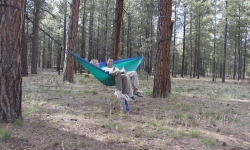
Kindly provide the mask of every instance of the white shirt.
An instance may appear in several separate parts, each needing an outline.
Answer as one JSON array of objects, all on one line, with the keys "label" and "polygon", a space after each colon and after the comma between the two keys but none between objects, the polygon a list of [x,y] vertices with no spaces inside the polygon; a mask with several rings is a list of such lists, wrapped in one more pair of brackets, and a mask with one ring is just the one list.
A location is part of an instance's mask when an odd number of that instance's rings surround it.
[{"label": "white shirt", "polygon": [[[119,71],[120,70],[116,67],[108,68],[110,67],[103,67],[102,70],[105,70],[103,71],[111,73],[115,71]],[[114,69],[115,69],[115,70],[114,71]]]}]

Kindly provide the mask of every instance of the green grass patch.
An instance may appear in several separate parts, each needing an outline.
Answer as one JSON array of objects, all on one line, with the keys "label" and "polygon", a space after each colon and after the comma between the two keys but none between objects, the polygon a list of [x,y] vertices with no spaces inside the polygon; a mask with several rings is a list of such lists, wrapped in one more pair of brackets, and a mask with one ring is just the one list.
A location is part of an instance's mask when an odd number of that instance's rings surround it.
[{"label": "green grass patch", "polygon": [[0,139],[10,139],[12,133],[11,132],[11,131],[6,130],[2,128],[0,128]]},{"label": "green grass patch", "polygon": [[232,134],[232,130],[229,128],[223,128],[222,131],[223,133],[228,134]]},{"label": "green grass patch", "polygon": [[23,126],[24,122],[22,119],[17,119],[15,122],[15,124],[19,126]]},{"label": "green grass patch", "polygon": [[92,93],[93,95],[97,95],[99,93],[95,90],[93,90]]},{"label": "green grass patch", "polygon": [[189,88],[188,87],[187,92],[191,92],[196,91],[201,92],[202,90],[198,87],[196,88]]},{"label": "green grass patch", "polygon": [[207,118],[211,116],[214,116],[214,112],[210,111],[206,111],[202,113],[201,114],[201,118]]},{"label": "green grass patch", "polygon": [[29,110],[29,113],[34,116],[38,114],[40,111],[40,107],[38,103],[39,102],[32,101],[31,104],[31,106]]},{"label": "green grass patch", "polygon": [[207,147],[212,147],[216,146],[216,139],[212,137],[202,137],[201,141],[203,145],[205,145]]},{"label": "green grass patch", "polygon": [[146,91],[145,94],[146,92],[146,96],[151,97],[152,97],[153,93],[153,91]]},{"label": "green grass patch", "polygon": [[190,136],[195,138],[199,138],[201,133],[199,131],[195,130],[191,130],[190,132],[189,130],[189,134]]},{"label": "green grass patch", "polygon": [[181,105],[180,103],[178,107],[183,111],[187,111],[191,110],[192,106],[188,104],[184,103],[181,103]]}]

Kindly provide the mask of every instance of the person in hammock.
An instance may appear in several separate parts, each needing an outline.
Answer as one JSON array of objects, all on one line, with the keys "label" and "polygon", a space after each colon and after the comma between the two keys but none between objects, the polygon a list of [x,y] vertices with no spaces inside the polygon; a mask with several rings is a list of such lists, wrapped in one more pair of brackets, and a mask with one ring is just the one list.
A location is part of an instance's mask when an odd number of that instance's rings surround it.
[{"label": "person in hammock", "polygon": [[[103,67],[102,69],[109,72],[109,73],[116,72],[121,72],[121,77],[126,76],[126,78],[131,79],[132,86],[130,93],[129,91],[130,96],[136,95],[140,97],[144,97],[143,96],[138,90],[139,86],[139,81],[138,76],[136,71],[132,71],[126,72],[125,68],[122,68],[120,71],[117,67],[113,67],[113,59],[111,58],[109,58],[107,62],[107,67]],[[132,90],[133,87],[133,92]]]},{"label": "person in hammock", "polygon": [[[137,101],[134,97],[134,94],[140,97],[142,97],[142,94],[138,91],[139,83],[138,76],[136,71],[130,71],[126,73],[124,69],[120,70],[118,68],[114,67],[112,67],[113,63],[113,59],[108,59],[107,66],[102,68],[103,70],[115,76],[115,82],[116,90],[115,94],[119,97],[122,97],[123,95],[128,96],[130,101],[134,102],[138,102]],[[98,67],[99,67],[99,63],[97,59],[93,59],[89,62],[91,63]],[[131,78],[132,84],[134,91],[132,90],[129,79]],[[126,97],[125,99],[127,99]]]}]

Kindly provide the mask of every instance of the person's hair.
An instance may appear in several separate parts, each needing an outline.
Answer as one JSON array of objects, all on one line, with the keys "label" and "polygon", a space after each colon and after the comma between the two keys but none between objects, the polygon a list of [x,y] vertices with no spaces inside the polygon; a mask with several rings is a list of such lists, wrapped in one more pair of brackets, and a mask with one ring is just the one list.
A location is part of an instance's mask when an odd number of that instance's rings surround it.
[{"label": "person's hair", "polygon": [[108,58],[107,61],[109,60],[113,60],[113,58]]},{"label": "person's hair", "polygon": [[98,60],[96,59],[92,59],[90,62],[90,63],[95,65]]}]

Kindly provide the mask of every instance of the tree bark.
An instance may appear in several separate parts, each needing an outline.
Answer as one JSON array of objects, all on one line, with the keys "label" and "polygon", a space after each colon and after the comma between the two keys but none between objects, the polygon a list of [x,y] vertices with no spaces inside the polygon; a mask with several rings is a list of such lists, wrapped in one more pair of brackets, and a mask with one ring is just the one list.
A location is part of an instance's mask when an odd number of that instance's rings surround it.
[{"label": "tree bark", "polygon": [[158,3],[158,9],[159,15],[158,13],[158,18],[157,41],[156,63],[155,66],[154,82],[153,93],[153,97],[162,97],[164,98],[168,96],[171,91],[170,69],[170,49],[172,30],[172,24],[171,20],[172,8],[172,0],[167,0],[169,1],[163,0],[159,0]]},{"label": "tree bark", "polygon": [[[22,75],[23,77],[28,76],[28,72],[27,57],[28,53],[27,52],[27,41],[25,33],[25,18],[23,21],[23,29],[22,42],[22,46],[21,59],[22,71]],[[26,13],[26,0],[25,1],[25,5],[24,3],[25,7],[24,10]]]},{"label": "tree bark", "polygon": [[31,68],[31,74],[37,74],[37,70],[38,54],[38,30],[40,17],[40,13],[41,5],[39,1],[35,1],[35,5],[34,20],[33,30],[32,47],[32,51]]},{"label": "tree bark", "polygon": [[22,42],[24,23],[23,24],[24,18],[24,12],[25,0],[10,0],[6,1],[0,1],[0,4],[7,5],[9,6],[0,6],[0,14],[1,12],[0,21],[0,52],[0,122],[13,122],[17,119],[22,119],[22,111],[21,107],[22,101],[22,85],[21,60]]},{"label": "tree bark", "polygon": [[[80,0],[72,0],[71,8],[71,12],[69,24],[68,35],[68,39],[67,50],[71,52],[75,52],[76,46],[76,41],[78,29],[78,24],[79,12]],[[74,61],[73,57],[69,57],[67,51],[65,54],[65,67],[64,72],[63,81],[74,82],[73,79],[73,75]]]},{"label": "tree bark", "polygon": [[132,43],[131,41],[132,39],[131,40],[132,36],[131,32],[132,28],[131,23],[132,17],[130,13],[128,16],[128,25],[127,29],[128,27],[127,32],[127,57],[130,57],[128,58],[132,57]]},{"label": "tree bark", "polygon": [[93,27],[94,29],[93,25],[93,21],[94,9],[94,0],[92,2],[92,9],[89,11],[91,11],[89,17],[90,17],[89,22],[89,45],[88,58],[89,62],[92,58],[93,60],[93,54],[94,56],[93,51],[94,51],[93,46]]},{"label": "tree bark", "polygon": [[[225,77],[226,65],[226,57],[227,43],[227,17],[226,15],[225,22],[225,26],[224,41],[224,50],[223,57],[222,72],[222,83],[226,82],[225,81]],[[227,0],[226,2],[226,12],[227,10]]]},{"label": "tree bark", "polygon": [[[86,0],[84,0],[83,8],[82,23],[82,33],[81,31],[82,35],[81,34],[82,38],[81,41],[82,39],[81,52],[81,56],[82,58],[86,58],[86,53],[85,46],[86,48],[85,37],[86,39],[85,33],[85,29],[86,15]],[[80,70],[80,74],[82,74],[83,70],[85,70],[81,65]]]},{"label": "tree bark", "polygon": [[184,77],[184,69],[185,65],[184,67],[185,57],[185,39],[186,25],[186,7],[184,10],[184,20],[183,35],[183,45],[182,60],[182,68],[181,77]]},{"label": "tree bark", "polygon": [[119,59],[118,58],[118,52],[120,37],[120,33],[122,17],[123,9],[123,0],[116,0],[116,2],[115,17],[113,26],[112,41],[111,39],[112,43],[111,50],[112,50],[110,56],[112,58],[115,60]]}]

